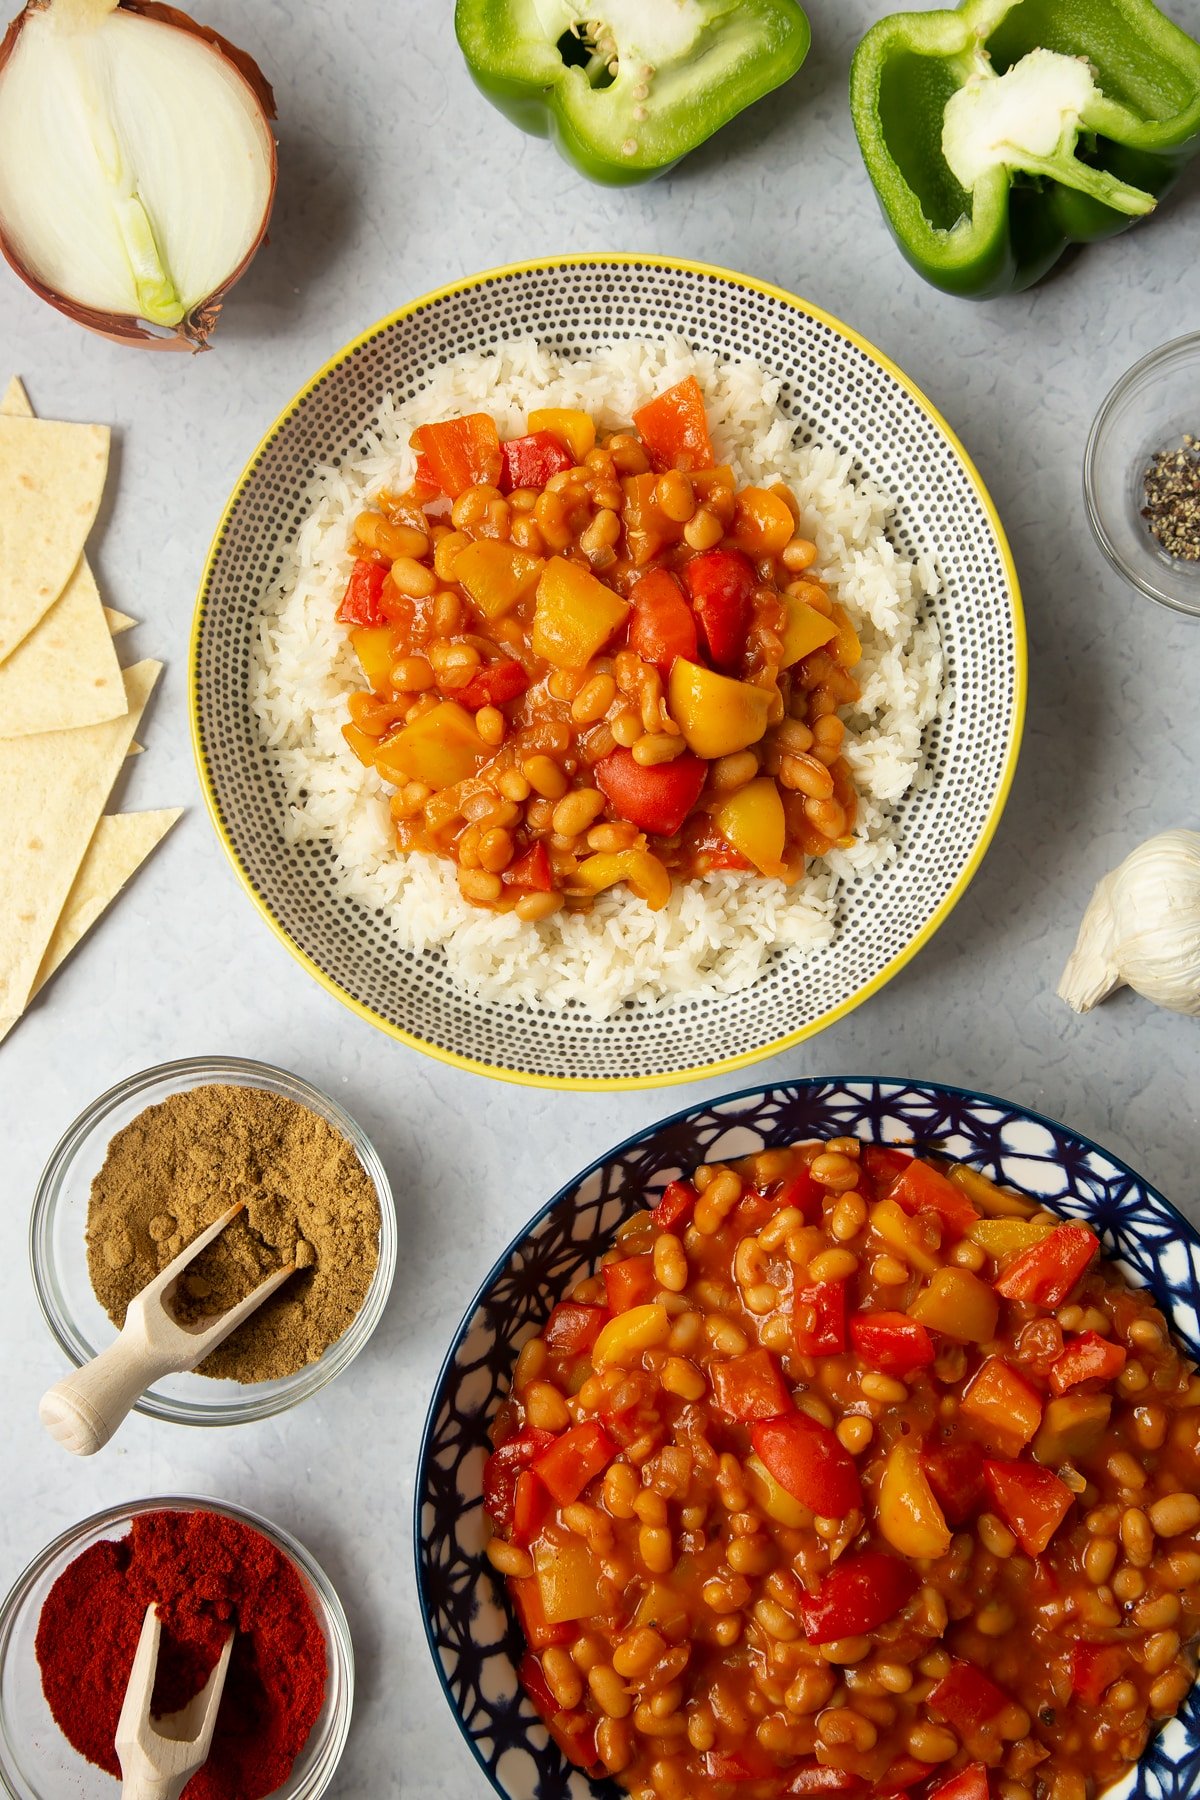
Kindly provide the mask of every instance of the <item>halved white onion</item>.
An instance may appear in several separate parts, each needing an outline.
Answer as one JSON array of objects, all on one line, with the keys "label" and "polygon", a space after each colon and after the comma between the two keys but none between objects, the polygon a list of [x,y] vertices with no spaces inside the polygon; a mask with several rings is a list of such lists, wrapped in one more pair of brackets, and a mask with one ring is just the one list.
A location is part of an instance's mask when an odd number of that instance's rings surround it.
[{"label": "halved white onion", "polygon": [[275,115],[272,91],[253,60],[176,9],[150,0],[30,0],[0,43],[0,251],[31,289],[69,316],[110,337],[157,347],[204,348],[227,290],[244,270],[265,235],[276,185],[276,149],[269,122]]}]

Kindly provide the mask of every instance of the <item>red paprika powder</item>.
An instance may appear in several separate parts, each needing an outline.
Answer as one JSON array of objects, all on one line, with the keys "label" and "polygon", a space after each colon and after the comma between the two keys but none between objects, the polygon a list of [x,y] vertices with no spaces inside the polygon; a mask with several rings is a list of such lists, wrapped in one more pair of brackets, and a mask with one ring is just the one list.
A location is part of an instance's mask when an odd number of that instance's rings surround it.
[{"label": "red paprika powder", "polygon": [[137,1516],[126,1538],[96,1543],[73,1561],[54,1583],[40,1614],[36,1643],[44,1693],[57,1724],[80,1755],[117,1777],[120,1771],[113,1740],[147,1604],[156,1602],[163,1625],[152,1711],[158,1717],[181,1709],[203,1687],[232,1625],[236,1634],[209,1759],[184,1788],[183,1800],[259,1800],[283,1785],[323,1706],[327,1667],[324,1637],[295,1567],[263,1534],[220,1513],[162,1510]]}]

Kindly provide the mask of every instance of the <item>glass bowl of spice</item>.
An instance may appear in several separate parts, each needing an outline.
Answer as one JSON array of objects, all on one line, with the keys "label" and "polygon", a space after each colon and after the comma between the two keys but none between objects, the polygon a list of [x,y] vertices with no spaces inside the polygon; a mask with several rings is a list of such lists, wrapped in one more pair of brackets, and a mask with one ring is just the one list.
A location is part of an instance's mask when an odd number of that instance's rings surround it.
[{"label": "glass bowl of spice", "polygon": [[188,1267],[171,1305],[184,1324],[221,1313],[284,1263],[297,1271],[193,1373],[165,1376],[145,1391],[135,1410],[186,1424],[225,1425],[268,1417],[302,1401],[343,1370],[363,1348],[383,1313],[395,1271],[398,1227],[388,1178],[373,1145],[342,1107],[295,1074],[261,1063],[227,1057],[203,1057],[163,1064],[130,1077],[95,1100],[65,1133],[42,1173],[32,1212],[29,1250],[41,1312],[65,1355],[80,1366],[111,1342],[134,1295],[235,1200],[245,1200],[243,1211]]},{"label": "glass bowl of spice", "polygon": [[1115,568],[1145,596],[1180,613],[1200,618],[1200,332],[1173,340],[1142,359],[1119,380],[1101,406],[1092,427],[1084,456],[1084,491],[1090,524],[1100,545]]},{"label": "glass bowl of spice", "polygon": [[0,1610],[0,1788],[18,1800],[109,1800],[118,1768],[112,1739],[146,1606],[156,1602],[164,1624],[153,1705],[164,1714],[184,1705],[202,1684],[232,1623],[236,1634],[209,1759],[187,1785],[188,1800],[316,1800],[329,1786],[346,1742],[353,1702],[354,1666],[349,1628],[337,1594],[315,1559],[286,1532],[245,1508],[201,1498],[170,1496],[114,1506],[75,1525],[48,1545],[19,1577]]}]

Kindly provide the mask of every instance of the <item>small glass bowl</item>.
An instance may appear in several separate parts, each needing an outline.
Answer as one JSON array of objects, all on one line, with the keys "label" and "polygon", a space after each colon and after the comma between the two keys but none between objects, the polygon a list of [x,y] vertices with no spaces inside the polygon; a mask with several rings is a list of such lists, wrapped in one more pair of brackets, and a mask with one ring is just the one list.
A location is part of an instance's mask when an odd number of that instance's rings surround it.
[{"label": "small glass bowl", "polygon": [[1083,482],[1089,521],[1100,546],[1119,573],[1148,598],[1185,615],[1200,618],[1200,564],[1170,557],[1158,544],[1141,515],[1144,475],[1155,453],[1180,447],[1186,433],[1200,438],[1200,333],[1193,333],[1163,345],[1133,366],[1115,385],[1096,414],[1084,455]]},{"label": "small glass bowl", "polygon": [[95,1296],[88,1273],[85,1235],[90,1185],[101,1167],[109,1139],[147,1107],[179,1092],[214,1083],[256,1087],[289,1098],[317,1113],[350,1142],[378,1194],[381,1215],[377,1269],[362,1307],[341,1337],[315,1362],[282,1379],[248,1384],[189,1374],[170,1375],[157,1382],[140,1397],[134,1411],[191,1425],[227,1425],[266,1418],[300,1403],[341,1372],[363,1348],[381,1318],[392,1284],[397,1260],[397,1222],[389,1181],[378,1155],[358,1125],[336,1102],[293,1073],[254,1061],[222,1057],[197,1057],[164,1064],[127,1078],[91,1103],[64,1135],[46,1165],[34,1200],[29,1239],[33,1278],[42,1314],[63,1352],[78,1367],[112,1341],[116,1330]]},{"label": "small glass bowl", "polygon": [[124,1536],[135,1516],[150,1512],[203,1510],[219,1513],[257,1530],[286,1555],[297,1571],[324,1636],[327,1659],[327,1687],[322,1710],[284,1785],[276,1790],[272,1800],[314,1800],[329,1788],[347,1739],[353,1703],[354,1661],[349,1627],[339,1599],[324,1571],[301,1545],[280,1528],[248,1509],[203,1498],[187,1496],[145,1499],[108,1508],[71,1527],[41,1551],[20,1576],[0,1608],[0,1789],[17,1800],[111,1800],[117,1789],[112,1776],[85,1761],[61,1733],[45,1699],[34,1645],[41,1609],[55,1580],[80,1553],[102,1539]]}]

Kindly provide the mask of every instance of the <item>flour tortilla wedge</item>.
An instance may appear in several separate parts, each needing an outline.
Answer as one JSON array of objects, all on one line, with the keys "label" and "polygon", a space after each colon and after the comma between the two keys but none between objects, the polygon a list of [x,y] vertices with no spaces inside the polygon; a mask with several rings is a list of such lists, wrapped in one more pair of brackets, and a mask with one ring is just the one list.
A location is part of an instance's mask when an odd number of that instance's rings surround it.
[{"label": "flour tortilla wedge", "polygon": [[23,1010],[50,940],[162,665],[148,659],[125,671],[127,714],[93,726],[0,741],[0,840],[6,853],[0,858],[0,1034]]},{"label": "flour tortilla wedge", "polygon": [[136,626],[137,620],[115,609],[105,606],[103,612],[110,634],[114,637]]},{"label": "flour tortilla wedge", "polygon": [[22,381],[16,376],[12,376],[4,393],[0,400],[0,415],[31,418],[35,415]]},{"label": "flour tortilla wedge", "polygon": [[78,728],[118,717],[127,709],[121,669],[95,581],[85,558],[81,558],[60,597],[36,626],[0,666],[0,739]]},{"label": "flour tortilla wedge", "polygon": [[[60,596],[0,667],[0,737],[12,737],[85,725],[116,717],[125,710],[124,690],[111,626],[86,558],[81,557]],[[21,382],[14,377],[0,402],[0,416],[32,417],[32,410]]]},{"label": "flour tortilla wedge", "polygon": [[101,817],[69,894],[33,984],[29,999],[34,997],[110,905],[128,881],[180,817],[182,808]]},{"label": "flour tortilla wedge", "polygon": [[99,506],[107,468],[110,434],[106,426],[64,423],[17,416],[0,416],[0,577],[0,664],[10,655],[58,599],[79,560]]}]

